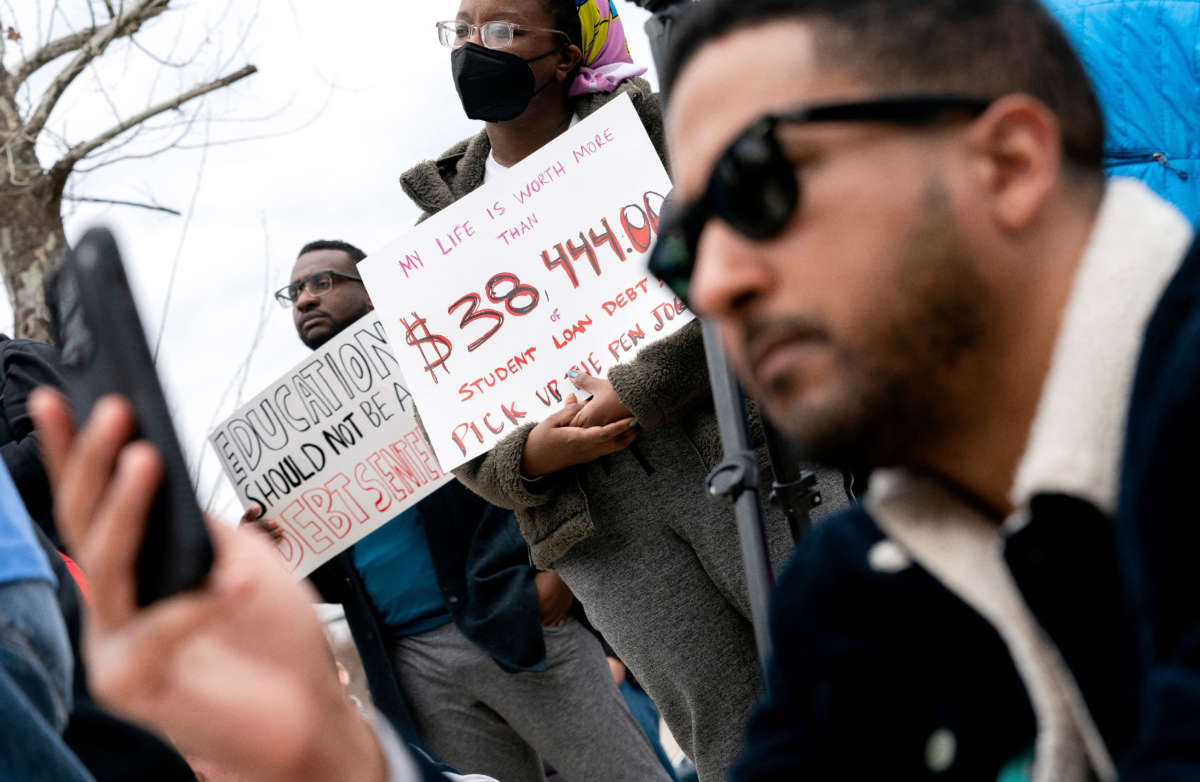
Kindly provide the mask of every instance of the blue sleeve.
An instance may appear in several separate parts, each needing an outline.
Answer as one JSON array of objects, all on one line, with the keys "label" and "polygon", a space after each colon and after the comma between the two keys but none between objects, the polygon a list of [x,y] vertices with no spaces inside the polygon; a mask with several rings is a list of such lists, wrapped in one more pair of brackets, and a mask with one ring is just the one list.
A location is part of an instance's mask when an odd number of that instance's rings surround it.
[{"label": "blue sleeve", "polygon": [[45,554],[34,537],[31,519],[6,468],[0,465],[0,584],[29,579],[43,580],[53,584],[57,584]]}]

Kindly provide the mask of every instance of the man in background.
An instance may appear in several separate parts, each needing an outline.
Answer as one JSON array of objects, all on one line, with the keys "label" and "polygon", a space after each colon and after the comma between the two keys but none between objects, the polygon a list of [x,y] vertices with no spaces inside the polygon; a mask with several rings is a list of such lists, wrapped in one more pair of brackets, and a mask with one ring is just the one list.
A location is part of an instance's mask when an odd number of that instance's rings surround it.
[{"label": "man in background", "polygon": [[[511,512],[490,505],[455,481],[448,484],[363,539],[310,577],[326,601],[342,603],[366,672],[372,697],[400,728],[406,720],[434,755],[460,769],[483,772],[504,780],[540,780],[543,776],[539,753],[573,782],[626,779],[640,781],[666,779],[646,739],[620,697],[598,640],[572,613],[574,597],[556,573],[531,568],[526,547]],[[354,265],[366,255],[348,242],[322,240],[309,243],[300,251],[288,284],[276,296],[291,307],[298,337],[315,350],[373,308]]]}]

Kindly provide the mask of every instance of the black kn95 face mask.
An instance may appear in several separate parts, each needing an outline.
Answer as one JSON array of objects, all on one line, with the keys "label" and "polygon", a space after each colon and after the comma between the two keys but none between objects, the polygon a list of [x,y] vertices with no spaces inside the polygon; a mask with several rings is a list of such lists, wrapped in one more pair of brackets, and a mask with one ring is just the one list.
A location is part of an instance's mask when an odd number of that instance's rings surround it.
[{"label": "black kn95 face mask", "polygon": [[559,51],[561,46],[527,60],[509,52],[491,49],[469,42],[451,52],[453,78],[465,112],[469,118],[491,122],[507,121],[521,116],[534,96],[554,81],[553,77],[540,87],[536,86],[534,73],[529,64]]}]

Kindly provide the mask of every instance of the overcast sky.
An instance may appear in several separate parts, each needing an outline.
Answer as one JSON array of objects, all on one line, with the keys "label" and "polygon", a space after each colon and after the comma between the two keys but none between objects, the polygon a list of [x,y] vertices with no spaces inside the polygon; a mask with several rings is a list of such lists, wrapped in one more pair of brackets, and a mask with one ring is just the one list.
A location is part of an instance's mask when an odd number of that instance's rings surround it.
[{"label": "overcast sky", "polygon": [[[73,143],[92,136],[123,117],[200,82],[253,63],[260,72],[206,99],[181,148],[148,158],[122,160],[74,178],[69,191],[82,196],[154,202],[183,212],[183,217],[124,207],[65,204],[67,237],[72,241],[97,222],[112,227],[121,243],[150,341],[162,332],[159,369],[187,456],[198,475],[202,502],[217,488],[216,508],[237,517],[236,500],[205,440],[208,430],[235,409],[235,398],[248,399],[304,356],[287,312],[268,296],[285,283],[299,246],[314,238],[342,238],[371,253],[411,227],[418,213],[399,187],[398,176],[413,163],[430,158],[482,127],[464,117],[450,77],[449,52],[438,44],[433,22],[455,16],[458,4],[441,0],[377,1],[263,0],[256,9],[248,0],[180,0],[138,34],[135,43],[118,42],[95,67],[79,77],[56,111],[50,127]],[[17,0],[0,4],[0,25],[17,27],[27,52],[39,37],[56,37],[88,17],[84,0]],[[631,3],[617,0],[635,60],[653,69],[643,25],[648,15]],[[135,138],[121,153],[152,152],[185,130],[175,114],[156,124],[173,126]],[[261,337],[242,385],[237,370],[250,353],[262,323]],[[7,298],[0,305],[0,332],[13,332]],[[66,60],[47,68],[30,86],[35,94]],[[39,152],[47,165],[56,152],[49,142]],[[6,64],[20,56],[19,44],[10,43]],[[188,62],[187,67],[165,68],[163,62]],[[223,143],[250,136],[260,140]]]}]

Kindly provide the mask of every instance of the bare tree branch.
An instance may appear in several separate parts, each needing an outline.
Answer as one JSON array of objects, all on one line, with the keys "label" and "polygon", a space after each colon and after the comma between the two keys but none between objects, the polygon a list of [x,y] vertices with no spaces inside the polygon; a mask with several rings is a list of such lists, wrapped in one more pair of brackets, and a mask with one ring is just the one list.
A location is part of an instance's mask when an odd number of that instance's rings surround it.
[{"label": "bare tree branch", "polygon": [[[264,279],[260,302],[258,323],[248,351],[235,371],[230,382],[226,387],[206,427],[205,432],[211,432],[215,426],[230,392],[237,386],[233,402],[234,411],[242,404],[246,384],[255,354],[261,343],[270,315],[273,310],[271,255],[270,241],[265,210],[261,215],[264,242],[263,261]],[[201,446],[195,469],[194,489],[198,492],[205,455],[211,453]],[[215,501],[223,472],[218,468],[217,479],[209,493],[204,506],[207,511]]]},{"label": "bare tree branch", "polygon": [[[299,125],[283,131],[223,139],[213,141],[206,139],[206,146],[223,146],[287,136],[309,127],[322,117],[332,100],[336,85],[331,85],[323,104],[314,114]],[[172,148],[180,150],[189,150],[198,148],[198,145],[179,143]],[[239,120],[222,120],[228,122]]]},{"label": "bare tree branch", "polygon": [[4,25],[0,22],[0,116],[6,127],[19,127],[21,120],[15,97],[15,88],[9,90],[10,77],[3,64],[4,56],[6,50]]},{"label": "bare tree branch", "polygon": [[[47,16],[47,22],[45,36],[43,37],[39,25],[38,34],[37,45],[41,46],[43,42],[51,40],[54,33],[55,21],[56,17],[61,14],[64,22],[67,22],[66,15],[62,13],[61,4],[61,0],[54,0],[53,4]],[[67,29],[72,29],[71,25],[67,24]]]},{"label": "bare tree branch", "polygon": [[30,138],[36,137],[49,118],[51,112],[67,88],[91,61],[104,52],[107,47],[115,38],[131,34],[137,30],[143,22],[165,11],[169,0],[134,0],[128,6],[121,9],[114,19],[101,27],[93,28],[91,36],[79,47],[71,61],[54,79],[42,95],[41,99],[24,126],[24,134]]},{"label": "bare tree branch", "polygon": [[191,57],[186,60],[174,62],[165,57],[161,57],[143,46],[136,37],[130,36],[130,44],[137,49],[154,62],[167,68],[177,69],[181,69],[193,64],[203,49],[203,47],[199,47]]},{"label": "bare tree branch", "polygon": [[49,42],[35,51],[27,58],[18,63],[13,70],[11,85],[14,89],[22,83],[32,74],[50,62],[85,45],[95,33],[95,28],[88,28],[73,33],[69,33]]},{"label": "bare tree branch", "polygon": [[164,212],[176,216],[180,216],[183,214],[177,210],[171,208],[158,205],[117,199],[64,195],[62,200],[76,202],[99,203],[140,208],[148,210]]},{"label": "bare tree branch", "polygon": [[160,323],[152,352],[152,360],[157,367],[157,359],[168,320],[170,305],[177,273],[185,242],[198,198],[204,173],[206,168],[208,149],[202,150],[194,188],[180,234],[180,238],[172,264],[164,299]]},{"label": "bare tree branch", "polygon": [[69,172],[75,163],[121,134],[149,119],[170,110],[178,108],[185,102],[231,84],[257,72],[256,65],[247,65],[235,72],[187,91],[135,114],[92,139],[74,145],[69,152],[54,164],[53,168],[60,171]]},{"label": "bare tree branch", "polygon": [[[86,166],[78,165],[73,169],[73,173],[89,173],[105,167],[129,160],[145,159],[153,157],[170,150],[179,148],[181,140],[189,135],[192,123],[188,122],[176,137],[168,142],[157,147],[143,152],[115,155],[111,154],[127,145],[124,141],[112,147],[106,148],[102,153],[108,157],[100,158],[90,158]],[[139,127],[134,133],[140,132],[143,128]]]}]

